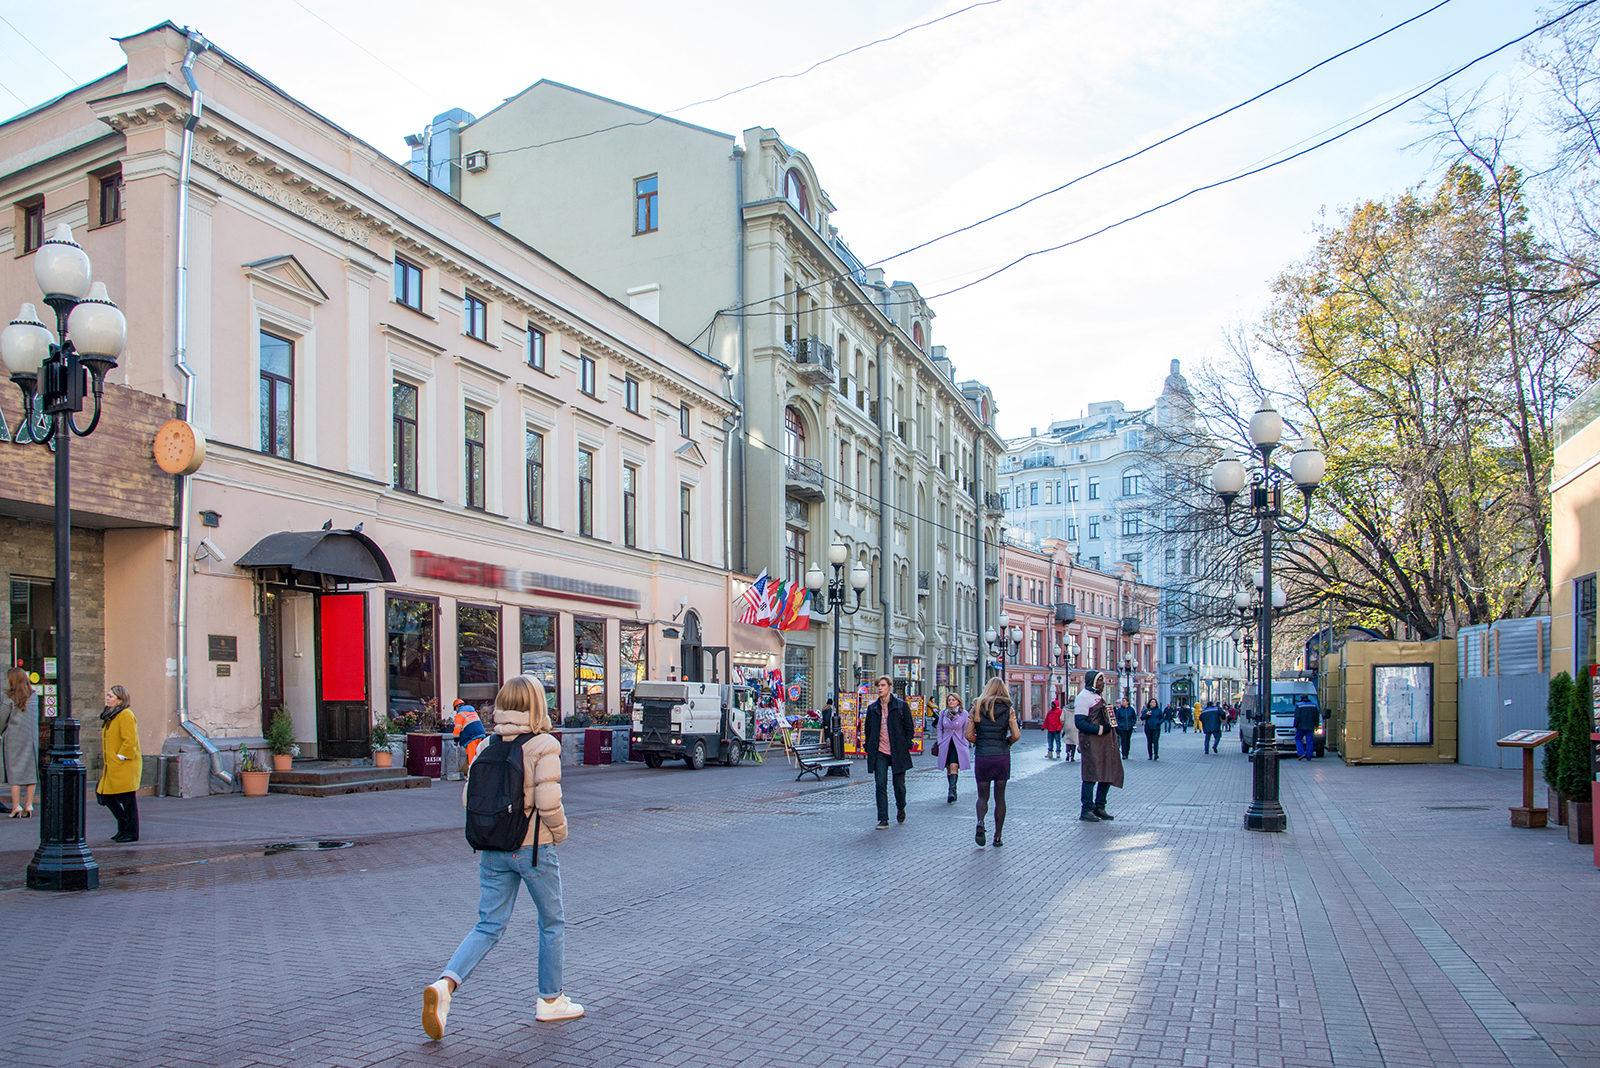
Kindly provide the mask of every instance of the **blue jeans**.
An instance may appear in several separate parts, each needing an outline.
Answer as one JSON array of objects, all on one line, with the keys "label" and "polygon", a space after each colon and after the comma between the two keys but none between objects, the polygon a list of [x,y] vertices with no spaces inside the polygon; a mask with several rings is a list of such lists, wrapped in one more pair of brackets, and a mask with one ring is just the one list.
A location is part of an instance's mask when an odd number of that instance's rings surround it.
[{"label": "blue jeans", "polygon": [[460,944],[441,975],[460,985],[499,940],[512,914],[519,886],[526,886],[539,915],[538,985],[540,998],[553,999],[563,991],[564,919],[559,864],[555,847],[547,845],[539,849],[538,865],[532,865],[532,847],[526,846],[514,852],[484,851],[479,856],[481,893],[478,922]]},{"label": "blue jeans", "polygon": [[1205,752],[1220,751],[1221,731],[1218,731],[1206,731],[1204,739]]},{"label": "blue jeans", "polygon": [[1062,731],[1058,730],[1047,731],[1047,755],[1059,755],[1061,748]]},{"label": "blue jeans", "polygon": [[1312,757],[1314,752],[1313,735],[1312,731],[1295,730],[1294,734],[1296,751],[1297,756],[1308,758]]}]

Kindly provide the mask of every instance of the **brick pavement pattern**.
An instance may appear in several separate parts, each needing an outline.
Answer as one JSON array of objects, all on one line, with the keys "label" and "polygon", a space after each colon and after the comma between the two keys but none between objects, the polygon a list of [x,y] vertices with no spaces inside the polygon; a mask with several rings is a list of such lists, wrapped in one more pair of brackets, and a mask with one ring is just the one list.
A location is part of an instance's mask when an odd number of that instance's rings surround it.
[{"label": "brick pavement pattern", "polygon": [[[1003,850],[974,846],[971,778],[950,806],[939,769],[913,771],[908,823],[876,832],[869,780],[794,785],[779,760],[735,769],[573,769],[565,784],[573,840],[561,848],[567,910],[567,991],[589,1011],[582,1021],[534,1024],[537,925],[524,895],[506,936],[456,996],[443,1042],[427,1042],[418,1023],[421,995],[475,919],[476,866],[459,830],[459,787],[329,799],[151,801],[142,807],[147,840],[126,851],[101,845],[111,821],[93,809],[90,838],[107,872],[99,892],[68,897],[0,889],[8,1002],[0,1018],[0,1064],[209,1066],[530,1064],[630,1066],[975,1065],[1222,1066],[1600,1065],[1600,872],[1562,830],[1512,831],[1505,811],[1519,790],[1517,773],[1457,767],[1344,768],[1335,758],[1282,766],[1289,832],[1268,836],[1241,830],[1250,774],[1238,750],[1204,757],[1199,735],[1168,735],[1160,762],[1129,761],[1127,789],[1111,793],[1112,824],[1078,822],[1078,765],[1043,760],[1043,739],[1031,732],[1017,750]],[[0,872],[14,884],[37,828],[0,820]],[[346,836],[354,848],[261,856],[260,842]]]}]

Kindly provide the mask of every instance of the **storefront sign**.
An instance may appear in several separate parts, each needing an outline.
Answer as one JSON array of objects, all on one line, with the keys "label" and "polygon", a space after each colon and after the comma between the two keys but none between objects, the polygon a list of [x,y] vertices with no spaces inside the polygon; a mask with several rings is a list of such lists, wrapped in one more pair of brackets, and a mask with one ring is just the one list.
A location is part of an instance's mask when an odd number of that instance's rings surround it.
[{"label": "storefront sign", "polygon": [[411,556],[415,577],[547,596],[637,608],[642,602],[639,592],[632,589],[530,571],[503,567],[499,565],[413,550]]},{"label": "storefront sign", "polygon": [[208,638],[208,659],[214,661],[237,662],[237,637],[233,635],[222,635],[210,634]]}]

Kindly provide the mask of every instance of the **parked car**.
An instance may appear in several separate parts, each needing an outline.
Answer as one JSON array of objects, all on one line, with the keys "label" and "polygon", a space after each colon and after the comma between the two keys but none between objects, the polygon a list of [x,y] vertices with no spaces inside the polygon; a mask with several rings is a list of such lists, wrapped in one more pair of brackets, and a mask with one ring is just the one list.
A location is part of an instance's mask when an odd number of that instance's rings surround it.
[{"label": "parked car", "polygon": [[[1272,682],[1271,710],[1275,748],[1281,753],[1294,753],[1294,716],[1296,705],[1308,702],[1318,707],[1318,725],[1313,738],[1313,756],[1320,757],[1325,756],[1326,730],[1314,681],[1298,679],[1276,680]],[[1261,731],[1261,719],[1252,704],[1240,721],[1241,751],[1248,755],[1257,745],[1257,736]]]}]

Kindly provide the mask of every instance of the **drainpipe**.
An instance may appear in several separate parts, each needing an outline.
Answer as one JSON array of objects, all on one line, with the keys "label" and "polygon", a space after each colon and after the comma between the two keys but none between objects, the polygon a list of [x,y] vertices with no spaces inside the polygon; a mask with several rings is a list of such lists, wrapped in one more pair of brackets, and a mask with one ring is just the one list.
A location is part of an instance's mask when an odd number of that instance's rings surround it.
[{"label": "drainpipe", "polygon": [[[192,72],[195,59],[211,46],[199,32],[190,30],[182,72],[191,92],[190,113],[184,125],[179,174],[176,248],[175,367],[184,378],[184,419],[193,420],[195,397],[195,374],[186,362],[189,193],[194,137],[203,109],[202,94]],[[233,776],[220,766],[217,746],[189,719],[189,657],[188,653],[189,583],[191,570],[192,476],[180,476],[176,662],[178,681],[177,705],[180,726],[208,752],[211,773],[231,786]]]},{"label": "drainpipe", "polygon": [[980,426],[974,440],[973,459],[973,472],[975,515],[973,556],[976,561],[975,592],[976,667],[975,680],[980,687],[984,681],[986,650],[983,634],[986,628],[986,580],[984,552],[985,509],[988,504],[985,497],[986,487],[981,480],[982,466],[983,425],[980,418]]},{"label": "drainpipe", "polygon": [[[746,295],[746,225],[743,215],[745,197],[744,178],[744,147],[736,143],[733,150],[736,203],[736,259],[737,357],[738,365],[734,378],[734,399],[738,406],[735,416],[739,421],[734,458],[733,475],[735,481],[729,484],[729,499],[737,500],[741,506],[733,509],[737,526],[737,553],[735,557],[740,573],[748,574],[748,527],[745,488],[748,435],[745,411],[746,385],[749,370],[745,307]],[[738,486],[738,497],[732,497],[733,485]]]},{"label": "drainpipe", "polygon": [[[890,509],[887,419],[888,414],[887,397],[887,357],[892,348],[892,340],[887,334],[878,347],[878,375],[876,384],[879,407],[880,476],[879,480],[880,520],[879,547],[881,565],[879,571],[879,600],[883,614],[882,636],[883,644],[882,674],[892,676],[892,642],[891,603],[889,595],[889,576],[893,564],[890,549],[890,532],[893,519]],[[887,300],[886,289],[881,289],[883,299]]]}]

